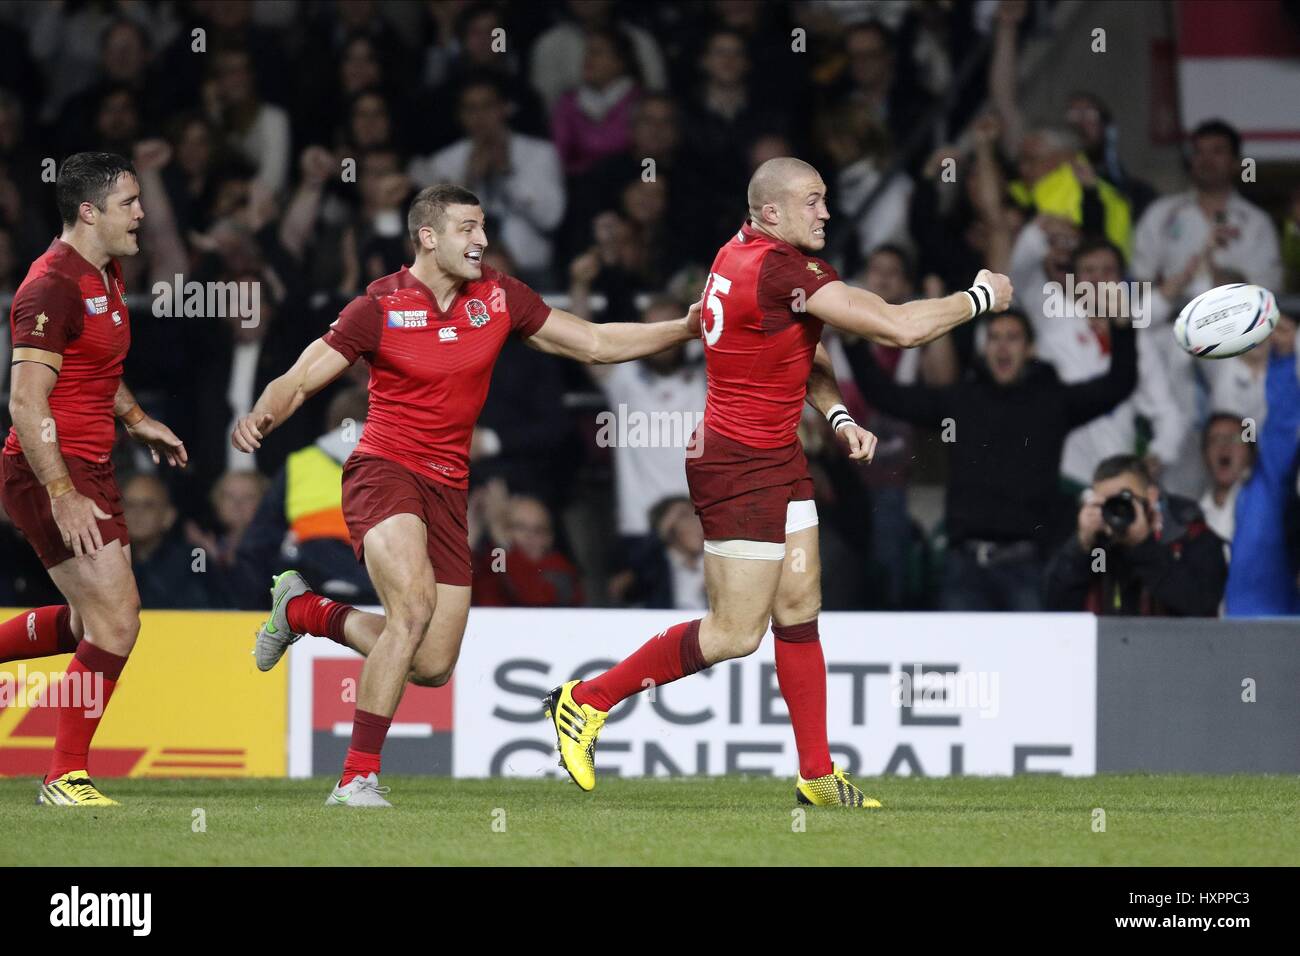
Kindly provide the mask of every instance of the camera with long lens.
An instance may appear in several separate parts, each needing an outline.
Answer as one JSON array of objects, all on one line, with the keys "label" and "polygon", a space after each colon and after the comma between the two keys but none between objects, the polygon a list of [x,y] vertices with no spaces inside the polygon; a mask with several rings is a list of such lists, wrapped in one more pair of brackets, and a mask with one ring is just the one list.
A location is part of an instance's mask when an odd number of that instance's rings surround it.
[{"label": "camera with long lens", "polygon": [[1104,500],[1101,507],[1101,515],[1105,529],[1104,534],[1112,538],[1122,538],[1136,520],[1138,503],[1136,497],[1131,490],[1125,489]]}]

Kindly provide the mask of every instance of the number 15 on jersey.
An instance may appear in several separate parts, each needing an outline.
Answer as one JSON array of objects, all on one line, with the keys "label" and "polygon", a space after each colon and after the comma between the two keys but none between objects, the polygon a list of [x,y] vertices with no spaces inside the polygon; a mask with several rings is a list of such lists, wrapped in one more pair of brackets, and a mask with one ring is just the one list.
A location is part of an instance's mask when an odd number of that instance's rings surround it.
[{"label": "number 15 on jersey", "polygon": [[724,326],[724,306],[722,298],[730,293],[732,284],[731,280],[719,274],[710,272],[704,292],[705,307],[709,314],[709,318],[702,322],[702,333],[706,347],[715,345],[721,336]]}]

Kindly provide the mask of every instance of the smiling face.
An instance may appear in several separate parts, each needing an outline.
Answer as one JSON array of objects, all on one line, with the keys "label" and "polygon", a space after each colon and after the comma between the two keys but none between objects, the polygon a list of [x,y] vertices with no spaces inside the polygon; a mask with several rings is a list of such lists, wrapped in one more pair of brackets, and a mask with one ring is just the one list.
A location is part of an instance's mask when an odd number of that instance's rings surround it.
[{"label": "smiling face", "polygon": [[488,244],[485,229],[485,218],[481,206],[449,204],[444,211],[440,230],[430,226],[422,227],[420,231],[422,244],[426,239],[434,244],[432,251],[437,265],[442,272],[463,280],[472,281],[482,277],[482,256]]}]

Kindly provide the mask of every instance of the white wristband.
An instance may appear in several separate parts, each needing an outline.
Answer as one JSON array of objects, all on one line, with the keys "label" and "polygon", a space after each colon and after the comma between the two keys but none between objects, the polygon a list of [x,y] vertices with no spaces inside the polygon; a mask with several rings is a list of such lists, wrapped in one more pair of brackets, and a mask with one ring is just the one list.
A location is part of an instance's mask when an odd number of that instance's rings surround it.
[{"label": "white wristband", "polygon": [[829,409],[826,413],[826,417],[828,421],[832,426],[834,432],[838,432],[843,426],[857,424],[843,404],[836,404]]},{"label": "white wristband", "polygon": [[991,310],[994,303],[994,295],[991,285],[985,281],[980,281],[964,292],[970,299],[972,308],[971,319]]}]

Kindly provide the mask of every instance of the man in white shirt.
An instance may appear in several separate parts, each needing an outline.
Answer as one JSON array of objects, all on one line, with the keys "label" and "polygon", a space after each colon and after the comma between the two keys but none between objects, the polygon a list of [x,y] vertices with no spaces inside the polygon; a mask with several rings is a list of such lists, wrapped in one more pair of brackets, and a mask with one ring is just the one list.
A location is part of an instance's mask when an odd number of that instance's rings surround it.
[{"label": "man in white shirt", "polygon": [[1210,485],[1199,501],[1208,525],[1223,541],[1231,543],[1235,530],[1235,509],[1238,492],[1249,476],[1257,445],[1243,441],[1244,431],[1243,423],[1235,412],[1218,412],[1210,416],[1203,433],[1202,450],[1206,470],[1210,477]]},{"label": "man in white shirt", "polygon": [[[610,440],[615,464],[619,533],[625,537],[641,537],[652,532],[647,511],[655,503],[672,496],[689,496],[684,466],[687,442],[702,418],[705,401],[706,381],[702,367],[685,363],[685,346],[678,346],[659,354],[624,364],[589,367],[606,395],[611,411],[601,416],[598,440]],[[642,320],[648,323],[678,318],[682,309],[674,299],[664,297],[655,299],[643,310]]]},{"label": "man in white shirt", "polygon": [[[1160,472],[1176,462],[1190,426],[1190,414],[1174,397],[1186,390],[1175,389],[1164,352],[1176,346],[1161,330],[1170,308],[1158,297],[1111,301],[1109,295],[1096,293],[1124,280],[1122,253],[1105,239],[1092,239],[1063,255],[1064,239],[1052,241],[1041,223],[1031,223],[1022,231],[1013,250],[1011,273],[1017,295],[1035,327],[1037,357],[1053,364],[1063,382],[1076,383],[1105,373],[1111,364],[1107,326],[1109,305],[1126,303],[1130,316],[1149,321],[1159,317],[1161,324],[1139,328],[1137,338],[1139,370],[1137,387],[1132,396],[1109,412],[1072,431],[1067,439],[1062,456],[1061,473],[1079,486],[1088,486],[1097,463],[1116,454],[1133,454],[1137,448],[1136,416],[1143,415],[1152,423],[1153,437],[1148,453],[1148,465]],[[1069,290],[1063,264],[1068,253],[1076,294],[1090,289],[1094,294],[1078,299],[1068,311],[1063,300],[1052,306],[1048,299]],[[1191,375],[1190,369],[1175,369],[1174,374]]]},{"label": "man in white shirt", "polygon": [[565,207],[565,188],[557,152],[549,141],[512,132],[508,125],[510,106],[493,78],[480,78],[466,84],[461,93],[458,116],[467,136],[431,156],[411,161],[409,175],[419,188],[446,181],[466,187],[480,198],[493,235],[505,246],[515,267],[515,274],[532,285],[549,280],[552,251],[551,233],[560,223]]},{"label": "man in white shirt", "polygon": [[1132,270],[1138,280],[1157,280],[1179,271],[1209,246],[1210,254],[1189,282],[1186,292],[1190,298],[1225,282],[1220,273],[1229,270],[1240,274],[1247,281],[1277,292],[1281,286],[1282,270],[1277,232],[1267,213],[1242,197],[1234,186],[1242,174],[1239,133],[1221,120],[1204,121],[1192,134],[1189,172],[1193,189],[1155,201],[1140,218],[1135,237]]}]

